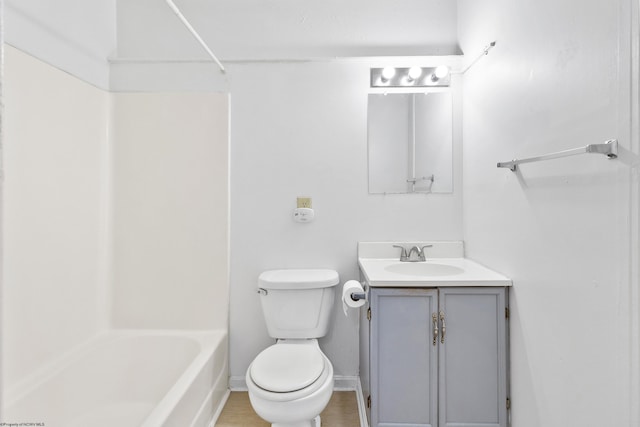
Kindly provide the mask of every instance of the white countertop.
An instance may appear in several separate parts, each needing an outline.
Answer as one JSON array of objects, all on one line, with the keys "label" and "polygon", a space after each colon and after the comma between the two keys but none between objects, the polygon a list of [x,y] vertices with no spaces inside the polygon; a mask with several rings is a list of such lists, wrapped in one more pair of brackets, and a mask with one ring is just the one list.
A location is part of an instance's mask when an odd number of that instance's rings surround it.
[{"label": "white countertop", "polygon": [[[370,286],[375,287],[429,287],[444,286],[455,287],[492,286],[511,286],[513,281],[505,276],[466,258],[434,258],[421,262],[413,263],[405,262],[401,263],[397,258],[359,258],[359,267]],[[399,264],[426,264],[431,264],[438,264],[434,267],[445,266],[451,266],[453,270],[459,269],[462,271],[439,275],[434,274],[426,275],[413,275],[388,271],[387,267]]]}]

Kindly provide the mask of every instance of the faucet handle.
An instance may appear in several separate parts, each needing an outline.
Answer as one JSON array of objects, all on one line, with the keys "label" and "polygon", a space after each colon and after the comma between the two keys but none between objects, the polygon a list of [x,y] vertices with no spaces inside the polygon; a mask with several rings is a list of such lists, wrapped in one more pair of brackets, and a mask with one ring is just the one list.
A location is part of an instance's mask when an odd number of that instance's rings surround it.
[{"label": "faucet handle", "polygon": [[427,248],[433,247],[433,245],[429,244],[431,245],[425,245],[420,248],[419,255],[421,261],[425,261],[426,259],[425,252],[424,254],[424,249]]},{"label": "faucet handle", "polygon": [[399,248],[401,249],[400,260],[401,261],[406,261],[408,258],[407,250],[404,246],[398,245],[393,245],[393,247]]},{"label": "faucet handle", "polygon": [[424,253],[424,249],[427,248],[433,247],[433,245],[429,244],[430,245],[425,245],[420,248],[420,252],[423,253]]}]

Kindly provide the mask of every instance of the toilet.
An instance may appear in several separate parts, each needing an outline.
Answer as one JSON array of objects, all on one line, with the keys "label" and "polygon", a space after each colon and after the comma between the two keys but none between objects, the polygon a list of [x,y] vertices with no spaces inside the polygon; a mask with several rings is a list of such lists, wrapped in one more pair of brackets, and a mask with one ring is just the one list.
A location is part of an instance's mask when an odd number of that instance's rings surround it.
[{"label": "toilet", "polygon": [[319,415],[326,406],[332,394],[334,382],[332,364],[320,349],[317,339],[327,333],[333,307],[336,285],[340,282],[337,271],[320,269],[299,269],[295,270],[273,270],[264,272],[259,276],[258,291],[269,336],[277,339],[276,343],[259,353],[247,370],[246,381],[251,404],[257,414],[275,427],[320,427],[321,423]]}]

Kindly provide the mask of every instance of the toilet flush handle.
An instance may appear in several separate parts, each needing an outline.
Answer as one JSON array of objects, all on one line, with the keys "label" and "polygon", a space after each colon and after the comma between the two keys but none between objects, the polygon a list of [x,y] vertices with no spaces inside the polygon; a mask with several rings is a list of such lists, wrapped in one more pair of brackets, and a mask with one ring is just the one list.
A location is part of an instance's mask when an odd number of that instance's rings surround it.
[{"label": "toilet flush handle", "polygon": [[257,293],[261,294],[262,295],[266,295],[264,296],[268,295],[268,291],[266,289],[262,288],[258,288]]}]

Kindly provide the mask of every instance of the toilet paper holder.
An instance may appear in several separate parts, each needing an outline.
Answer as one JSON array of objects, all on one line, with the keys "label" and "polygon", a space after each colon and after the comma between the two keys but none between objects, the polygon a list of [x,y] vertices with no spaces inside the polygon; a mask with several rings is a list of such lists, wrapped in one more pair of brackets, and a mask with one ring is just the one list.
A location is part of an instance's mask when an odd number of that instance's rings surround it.
[{"label": "toilet paper holder", "polygon": [[363,293],[358,293],[354,292],[350,294],[350,298],[354,301],[358,301],[364,299],[366,300],[366,293],[362,292]]}]

